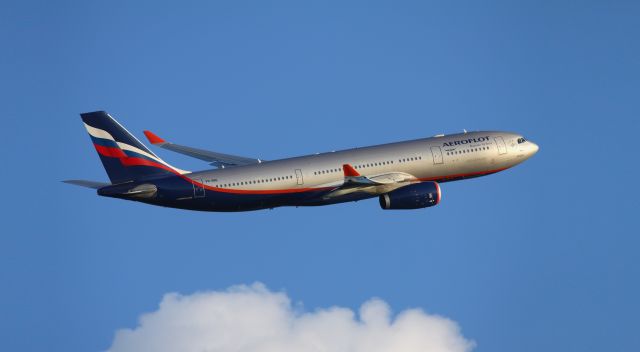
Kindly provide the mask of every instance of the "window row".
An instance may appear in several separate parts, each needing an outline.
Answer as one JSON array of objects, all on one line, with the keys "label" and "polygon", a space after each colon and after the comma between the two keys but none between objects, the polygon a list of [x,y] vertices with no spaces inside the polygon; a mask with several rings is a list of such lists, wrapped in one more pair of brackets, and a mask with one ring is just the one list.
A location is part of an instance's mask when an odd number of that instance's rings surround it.
[{"label": "window row", "polygon": [[[394,164],[394,160],[387,160],[389,161],[384,161],[365,163],[360,164],[352,166],[356,169],[360,169]],[[328,169],[324,170],[314,171],[314,175],[320,175],[333,173],[342,171],[342,168],[335,168],[333,169]],[[422,160],[422,156],[418,156],[414,157],[409,157],[397,159],[399,163],[403,163],[408,162]]]},{"label": "window row", "polygon": [[340,168],[330,169],[322,170],[318,171],[314,171],[314,175],[328,174],[332,173],[341,172],[342,170],[341,166]]},{"label": "window row", "polygon": [[489,150],[489,147],[484,146],[482,147],[474,148],[458,150],[456,151],[447,152],[446,154],[448,155],[467,154],[467,153],[476,152],[484,150]]},{"label": "window row", "polygon": [[407,162],[422,160],[422,157],[420,156],[416,157],[411,157],[399,159],[399,161],[400,163]]},{"label": "window row", "polygon": [[229,187],[241,186],[248,185],[268,183],[286,180],[290,179],[294,179],[292,175],[286,175],[288,176],[283,176],[256,180],[244,181],[225,183],[227,184],[216,185],[216,187],[224,188]]},{"label": "window row", "polygon": [[357,169],[361,168],[374,167],[380,166],[393,164],[393,161],[380,161],[382,162],[363,163],[363,164],[356,165],[353,167]]}]

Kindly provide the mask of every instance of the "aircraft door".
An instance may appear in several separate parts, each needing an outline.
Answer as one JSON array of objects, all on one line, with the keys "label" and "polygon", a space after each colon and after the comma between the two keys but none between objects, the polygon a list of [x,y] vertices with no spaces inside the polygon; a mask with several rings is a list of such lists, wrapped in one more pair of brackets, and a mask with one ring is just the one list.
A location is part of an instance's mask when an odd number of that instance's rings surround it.
[{"label": "aircraft door", "polygon": [[500,137],[495,137],[494,139],[497,145],[499,154],[501,155],[507,153],[507,151],[505,143],[503,139],[503,137],[499,136]]},{"label": "aircraft door", "polygon": [[194,193],[194,198],[201,198],[205,197],[205,189],[200,185],[203,184],[203,180],[201,179],[194,179],[195,183],[193,183]]},{"label": "aircraft door", "polygon": [[443,157],[442,152],[440,147],[439,146],[437,147],[431,147],[431,151],[433,159],[433,163],[436,164],[443,164]]},{"label": "aircraft door", "polygon": [[295,172],[298,186],[299,185],[303,185],[304,183],[303,179],[303,175],[301,169],[295,169]]}]

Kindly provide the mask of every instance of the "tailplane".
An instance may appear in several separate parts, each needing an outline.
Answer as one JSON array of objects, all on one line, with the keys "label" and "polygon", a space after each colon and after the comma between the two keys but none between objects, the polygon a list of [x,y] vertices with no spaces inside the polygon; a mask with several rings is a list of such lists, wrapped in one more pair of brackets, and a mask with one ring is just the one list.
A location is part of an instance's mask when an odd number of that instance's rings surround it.
[{"label": "tailplane", "polygon": [[112,117],[103,111],[80,114],[95,148],[112,183],[115,184],[144,179],[158,176],[188,173],[188,171],[180,170],[169,165],[152,152],[130,133]]},{"label": "tailplane", "polygon": [[83,187],[97,189],[111,185],[110,183],[106,183],[97,181],[79,180],[65,180],[61,182],[65,183]]}]

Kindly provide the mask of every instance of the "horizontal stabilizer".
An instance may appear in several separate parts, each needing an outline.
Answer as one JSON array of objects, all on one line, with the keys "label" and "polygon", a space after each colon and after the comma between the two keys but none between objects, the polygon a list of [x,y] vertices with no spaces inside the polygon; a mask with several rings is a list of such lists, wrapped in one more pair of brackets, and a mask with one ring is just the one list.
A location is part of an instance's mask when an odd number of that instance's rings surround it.
[{"label": "horizontal stabilizer", "polygon": [[237,166],[254,164],[262,162],[262,160],[215,152],[191,147],[176,144],[168,142],[154,134],[153,132],[147,130],[143,132],[151,144],[169,150],[192,157],[208,162],[214,166],[222,168],[232,166]]},{"label": "horizontal stabilizer", "polygon": [[80,186],[88,188],[98,189],[112,184],[108,183],[94,181],[82,180],[65,180],[61,182],[63,182],[69,184]]}]

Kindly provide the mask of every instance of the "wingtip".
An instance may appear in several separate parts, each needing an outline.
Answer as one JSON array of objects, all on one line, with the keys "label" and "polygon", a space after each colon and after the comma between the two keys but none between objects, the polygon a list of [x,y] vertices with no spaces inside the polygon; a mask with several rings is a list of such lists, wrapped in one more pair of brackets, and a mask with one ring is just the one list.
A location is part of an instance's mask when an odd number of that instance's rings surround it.
[{"label": "wingtip", "polygon": [[343,169],[345,178],[346,177],[353,177],[360,176],[360,174],[349,164],[343,164]]},{"label": "wingtip", "polygon": [[165,140],[159,137],[150,131],[147,130],[143,131],[143,132],[151,144],[161,144],[166,143]]}]

